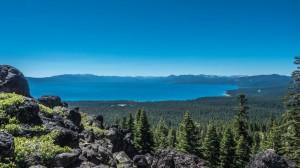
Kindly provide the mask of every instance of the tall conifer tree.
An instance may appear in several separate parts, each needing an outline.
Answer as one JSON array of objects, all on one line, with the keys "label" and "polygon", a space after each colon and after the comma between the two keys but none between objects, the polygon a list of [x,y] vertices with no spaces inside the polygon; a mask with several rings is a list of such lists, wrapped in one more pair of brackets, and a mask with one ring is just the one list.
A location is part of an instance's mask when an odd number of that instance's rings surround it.
[{"label": "tall conifer tree", "polygon": [[294,161],[299,165],[300,165],[300,65],[300,56],[296,57],[295,58],[294,64],[298,67],[297,68],[293,73],[292,71],[292,76],[293,80],[292,85],[289,89],[289,93],[285,98],[285,103],[286,111],[284,115],[284,119],[285,123],[284,128],[285,128],[284,132],[286,132],[283,137],[284,143],[283,150],[283,154],[284,152],[285,156]]},{"label": "tall conifer tree", "polygon": [[248,142],[245,140],[244,136],[241,135],[237,143],[236,150],[236,156],[234,162],[234,167],[239,168],[245,167],[245,165],[249,162],[250,152],[251,152],[250,149]]},{"label": "tall conifer tree", "polygon": [[222,140],[220,146],[220,162],[219,167],[222,168],[233,168],[235,155],[235,142],[233,136],[233,134],[230,128],[227,128],[224,134],[223,135]]},{"label": "tall conifer tree", "polygon": [[132,132],[134,131],[134,120],[131,113],[130,113],[128,118],[127,123],[126,125],[128,130]]},{"label": "tall conifer tree", "polygon": [[154,143],[153,142],[153,138],[149,122],[145,111],[141,111],[141,112],[139,120],[137,122],[136,131],[136,135],[134,140],[136,148],[144,154],[149,153],[150,153],[153,151],[153,147]]},{"label": "tall conifer tree", "polygon": [[219,149],[220,145],[218,135],[216,131],[216,129],[214,125],[213,124],[209,124],[208,126],[207,133],[204,139],[202,146],[202,154],[205,160],[209,162],[212,168],[213,167],[217,167],[217,166],[219,162]]},{"label": "tall conifer tree", "polygon": [[154,138],[155,150],[163,149],[168,147],[168,140],[167,142],[168,131],[165,121],[163,118],[161,118],[154,130]]},{"label": "tall conifer tree", "polygon": [[176,137],[176,133],[174,129],[172,128],[170,128],[168,134],[167,139],[168,143],[168,147],[173,148],[175,147]]},{"label": "tall conifer tree", "polygon": [[248,132],[248,115],[247,110],[250,108],[246,105],[247,101],[247,100],[245,95],[241,94],[242,95],[237,96],[238,105],[237,110],[236,117],[235,115],[233,126],[234,124],[234,131],[235,141],[237,142],[236,151],[235,166],[239,167],[243,167],[250,160],[251,148],[251,144],[252,140]]},{"label": "tall conifer tree", "polygon": [[200,153],[199,137],[198,134],[199,134],[198,130],[190,116],[189,112],[186,112],[182,121],[180,125],[178,130],[177,137],[176,149],[177,149],[180,151],[187,153],[191,153],[197,155],[201,154]]}]

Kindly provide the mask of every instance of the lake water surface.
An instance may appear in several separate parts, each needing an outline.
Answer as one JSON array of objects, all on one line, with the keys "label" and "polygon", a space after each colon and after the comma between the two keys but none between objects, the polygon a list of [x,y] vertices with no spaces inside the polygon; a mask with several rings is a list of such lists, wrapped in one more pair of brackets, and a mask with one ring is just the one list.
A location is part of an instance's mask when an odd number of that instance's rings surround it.
[{"label": "lake water surface", "polygon": [[31,93],[33,97],[39,97],[43,95],[57,95],[61,97],[64,101],[87,100],[123,100],[146,101],[155,101],[178,100],[187,100],[194,99],[202,97],[224,96],[227,90],[233,90],[238,88],[236,86],[224,85],[213,85],[191,84],[176,84],[164,82],[96,82],[33,82],[29,82]]}]

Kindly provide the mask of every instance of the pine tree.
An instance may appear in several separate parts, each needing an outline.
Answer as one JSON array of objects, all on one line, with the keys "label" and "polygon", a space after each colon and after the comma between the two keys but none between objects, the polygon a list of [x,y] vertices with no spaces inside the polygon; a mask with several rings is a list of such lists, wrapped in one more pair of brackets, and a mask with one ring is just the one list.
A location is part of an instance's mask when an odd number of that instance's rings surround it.
[{"label": "pine tree", "polygon": [[130,113],[128,118],[126,126],[127,126],[127,129],[131,132],[135,131],[134,130],[134,120],[131,113]]},{"label": "pine tree", "polygon": [[167,139],[168,131],[165,121],[163,118],[161,118],[154,130],[154,139],[155,149],[156,151],[160,149],[162,149],[168,147],[168,143]]},{"label": "pine tree", "polygon": [[178,129],[177,138],[176,149],[183,152],[188,153],[193,153],[191,154],[199,155],[200,151],[199,138],[198,134],[199,134],[198,130],[190,116],[189,112],[186,112],[182,121]]},{"label": "pine tree", "polygon": [[253,135],[253,145],[251,151],[252,155],[254,155],[258,153],[261,148],[260,144],[261,146],[261,137],[260,132],[254,132]]},{"label": "pine tree", "polygon": [[205,135],[202,147],[202,154],[205,160],[209,162],[212,167],[217,167],[217,166],[219,162],[219,150],[220,142],[219,144],[218,134],[217,134],[215,126],[213,124],[209,124],[208,127],[206,137]]},{"label": "pine tree", "polygon": [[142,111],[143,110],[139,109],[135,116],[134,123],[136,125],[137,125],[139,120],[140,120],[140,118]]},{"label": "pine tree", "polygon": [[297,69],[292,73],[292,76],[293,80],[292,85],[289,89],[289,93],[285,98],[285,103],[286,111],[284,115],[284,123],[285,121],[284,128],[284,132],[286,132],[283,137],[284,146],[283,147],[283,152],[285,156],[294,161],[298,164],[300,164],[300,65],[299,67],[300,61],[300,56],[296,57],[295,58],[294,64],[297,65]]},{"label": "pine tree", "polygon": [[248,118],[247,111],[249,108],[250,107],[246,106],[247,100],[245,96],[246,95],[240,95],[236,97],[239,105],[237,108],[237,113],[234,120],[234,126],[236,139],[238,139],[241,137],[239,136],[244,136],[245,139],[249,142],[248,125]]},{"label": "pine tree", "polygon": [[168,146],[168,147],[173,148],[175,147],[176,137],[176,133],[174,129],[172,128],[170,128],[168,134],[167,138]]},{"label": "pine tree", "polygon": [[127,121],[126,117],[123,117],[122,123],[121,124],[121,128],[126,129],[127,127]]},{"label": "pine tree", "polygon": [[150,153],[153,151],[153,147],[154,143],[153,142],[153,138],[149,122],[145,111],[141,111],[141,112],[139,120],[137,121],[136,132],[137,133],[134,139],[135,145],[137,149],[141,151],[142,154]]},{"label": "pine tree", "polygon": [[239,168],[245,167],[245,166],[249,161],[250,148],[247,141],[245,140],[244,136],[241,135],[237,143],[236,152],[236,157],[234,161],[234,167]]},{"label": "pine tree", "polygon": [[276,122],[273,122],[273,124],[270,129],[267,135],[265,142],[263,144],[264,149],[274,149],[277,153],[281,153],[282,145],[282,133],[279,127]]},{"label": "pine tree", "polygon": [[133,126],[134,124],[133,130],[134,138],[134,143],[136,141],[135,138],[136,139],[141,136],[140,133],[139,129],[138,131],[138,125],[139,127],[138,123],[140,122],[140,118],[142,110],[140,108],[135,115],[134,122]]},{"label": "pine tree", "polygon": [[248,124],[248,115],[247,110],[250,108],[246,105],[247,101],[246,96],[242,94],[242,95],[237,96],[237,100],[239,105],[237,108],[237,113],[234,119],[233,125],[234,129],[235,142],[236,141],[237,142],[236,151],[235,166],[242,166],[250,160],[251,148],[252,140],[250,136],[249,137],[248,129],[249,125]]},{"label": "pine tree", "polygon": [[121,119],[120,120],[120,115],[118,113],[115,115],[114,122],[116,125],[120,125]]},{"label": "pine tree", "polygon": [[219,167],[222,168],[233,168],[235,155],[235,142],[233,136],[233,134],[230,128],[227,128],[224,134],[223,135],[222,140],[220,146],[220,162]]}]

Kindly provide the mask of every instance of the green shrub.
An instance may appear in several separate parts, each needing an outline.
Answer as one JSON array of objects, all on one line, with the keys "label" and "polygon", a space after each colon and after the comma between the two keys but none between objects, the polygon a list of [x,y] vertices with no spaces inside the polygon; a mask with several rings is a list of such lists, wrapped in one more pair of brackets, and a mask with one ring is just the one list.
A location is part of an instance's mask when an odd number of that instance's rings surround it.
[{"label": "green shrub", "polygon": [[54,112],[63,117],[67,116],[66,115],[66,113],[64,113],[64,111],[63,107],[59,106],[57,106],[53,108],[53,112]]},{"label": "green shrub", "polygon": [[42,164],[47,165],[51,165],[52,162],[57,154],[67,152],[71,150],[71,148],[67,147],[61,147],[57,145],[54,144],[54,139],[58,134],[57,130],[52,132],[46,135],[43,135],[39,137],[28,138],[24,137],[15,137],[14,141],[15,143],[15,160],[18,165],[22,167],[26,166],[30,166],[31,165],[26,165],[25,162],[26,159],[35,157],[37,155],[41,156],[41,158]]},{"label": "green shrub", "polygon": [[0,110],[1,110],[5,112],[14,110],[16,107],[21,105],[25,103],[25,98],[23,96],[13,93],[0,93]]},{"label": "green shrub", "polygon": [[47,130],[45,129],[47,128],[43,125],[37,125],[32,127],[31,126],[30,131],[34,131],[39,132]]},{"label": "green shrub", "polygon": [[99,137],[107,132],[107,130],[102,129],[93,125],[89,125],[88,122],[89,121],[91,120],[91,116],[84,112],[80,112],[82,120],[81,118],[81,122],[84,128],[84,130],[92,130],[97,138],[98,137]]},{"label": "green shrub", "polygon": [[53,110],[52,109],[41,104],[39,104],[39,107],[40,111],[39,112],[47,116],[51,116],[53,114]]},{"label": "green shrub", "polygon": [[0,126],[0,130],[6,132],[10,133],[11,134],[17,134],[21,132],[22,128],[21,124],[19,122],[16,118],[17,117],[11,117],[5,116],[9,119],[7,124],[3,125]]},{"label": "green shrub", "polygon": [[16,167],[15,163],[9,160],[7,160],[7,162],[6,160],[4,164],[4,162],[0,162],[0,167],[3,168],[16,168]]}]

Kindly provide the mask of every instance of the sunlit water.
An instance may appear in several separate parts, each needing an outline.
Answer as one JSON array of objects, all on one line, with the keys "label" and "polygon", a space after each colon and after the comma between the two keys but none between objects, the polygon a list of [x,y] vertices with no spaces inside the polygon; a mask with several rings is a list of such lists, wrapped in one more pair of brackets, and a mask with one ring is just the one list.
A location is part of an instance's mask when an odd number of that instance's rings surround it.
[{"label": "sunlit water", "polygon": [[154,101],[177,100],[187,100],[194,99],[202,97],[225,96],[226,90],[233,90],[238,88],[236,86],[224,85],[211,85],[189,84],[176,84],[164,82],[96,82],[33,82],[29,82],[31,90],[31,94],[35,97],[39,97],[43,95],[59,95],[64,101],[81,100],[124,100],[147,101]]}]

